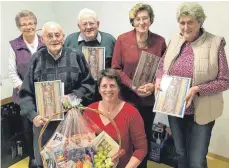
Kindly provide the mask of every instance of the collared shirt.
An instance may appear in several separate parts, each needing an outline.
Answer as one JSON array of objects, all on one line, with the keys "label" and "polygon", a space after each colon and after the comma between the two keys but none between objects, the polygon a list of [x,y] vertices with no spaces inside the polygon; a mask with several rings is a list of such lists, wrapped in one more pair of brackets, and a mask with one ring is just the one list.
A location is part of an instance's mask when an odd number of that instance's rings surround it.
[{"label": "collared shirt", "polygon": [[[227,88],[229,84],[228,82],[229,80],[229,76],[228,65],[224,48],[224,44],[222,41],[219,48],[218,64],[219,66],[218,75],[216,79],[207,83],[205,83],[198,85],[199,89],[200,89],[199,92],[200,96],[210,95],[219,92],[221,92]],[[194,61],[194,55],[192,47],[190,42],[185,42],[183,45],[180,53],[173,65],[171,67],[170,71],[170,75],[185,77],[193,78],[193,72],[194,64],[193,59]],[[158,66],[158,70],[156,75],[158,79],[162,78],[163,72],[164,59],[166,54],[164,54]],[[194,112],[194,107],[193,105],[186,109],[185,114],[193,114]]]},{"label": "collared shirt", "polygon": [[52,54],[51,53],[48,49],[47,47],[47,49],[49,54],[56,60],[58,60],[60,57],[62,52],[62,48],[61,50],[57,56],[55,56]]},{"label": "collared shirt", "polygon": [[34,44],[33,43],[34,47],[32,47],[25,39],[24,41],[29,50],[30,50],[31,54],[33,54],[37,51],[38,45],[38,37],[39,36],[35,35]]},{"label": "collared shirt", "polygon": [[101,42],[101,35],[98,31],[96,38],[91,40],[87,40],[83,34],[81,32],[78,38],[78,42],[83,41],[87,41],[85,42],[97,40],[100,44]]},{"label": "collared shirt", "polygon": [[[16,61],[16,55],[11,45],[10,44],[9,51],[9,75],[13,83],[13,87],[15,88],[21,85],[22,83],[22,81],[17,72]],[[31,55],[35,53],[37,51],[38,45],[38,35],[35,35],[34,43],[34,47],[30,47],[32,46],[25,40],[24,41],[26,45],[31,53]]]}]

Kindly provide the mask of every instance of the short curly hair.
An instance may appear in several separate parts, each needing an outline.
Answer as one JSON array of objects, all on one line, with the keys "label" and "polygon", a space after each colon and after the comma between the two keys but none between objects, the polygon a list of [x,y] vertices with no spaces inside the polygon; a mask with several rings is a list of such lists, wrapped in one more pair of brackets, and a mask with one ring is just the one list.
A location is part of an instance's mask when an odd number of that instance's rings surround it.
[{"label": "short curly hair", "polygon": [[178,23],[180,19],[182,16],[190,16],[194,18],[200,23],[201,26],[201,28],[206,18],[206,16],[202,7],[202,6],[195,2],[184,2],[184,4],[183,2],[177,11],[177,19]]},{"label": "short curly hair", "polygon": [[21,27],[20,22],[20,18],[31,16],[33,18],[35,26],[36,24],[37,26],[37,19],[35,15],[30,11],[26,10],[23,10],[21,11],[17,14],[15,18],[16,25],[19,29],[20,25]]},{"label": "short curly hair", "polygon": [[133,27],[134,25],[134,20],[136,16],[139,11],[146,10],[148,13],[150,17],[150,20],[151,24],[153,23],[154,19],[154,12],[151,6],[147,4],[139,3],[137,4],[130,10],[129,15],[130,22],[132,25]]}]

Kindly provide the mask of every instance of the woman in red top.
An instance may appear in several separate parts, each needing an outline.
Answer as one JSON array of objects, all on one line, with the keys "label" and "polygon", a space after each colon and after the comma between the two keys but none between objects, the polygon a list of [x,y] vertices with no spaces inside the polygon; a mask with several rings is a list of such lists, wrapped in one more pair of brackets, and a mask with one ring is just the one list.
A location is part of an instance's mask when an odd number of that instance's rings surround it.
[{"label": "woman in red top", "polygon": [[[150,5],[140,3],[134,6],[129,13],[130,22],[135,29],[129,32],[123,34],[119,36],[116,42],[114,53],[112,59],[112,66],[119,74],[121,78],[122,82],[124,86],[123,93],[123,99],[132,104],[137,108],[141,115],[144,121],[145,131],[147,136],[148,144],[148,151],[150,151],[150,142],[152,131],[152,125],[155,114],[152,111],[154,103],[154,83],[147,83],[137,88],[134,86],[132,86],[132,80],[137,66],[141,55],[142,51],[144,51],[157,56],[162,56],[166,48],[165,39],[157,34],[152,33],[149,29],[154,20],[154,14],[152,9]],[[147,156],[139,167],[142,168],[147,168]]]},{"label": "woman in red top", "polygon": [[[121,136],[121,149],[124,149],[125,154],[119,158],[119,162],[117,168],[136,168],[141,162],[145,156],[147,152],[147,144],[143,121],[139,113],[136,108],[120,99],[120,92],[121,80],[118,73],[112,69],[107,69],[102,71],[98,80],[99,93],[101,94],[102,100],[89,105],[90,108],[97,109],[101,111],[105,112],[113,119],[117,126],[120,132]],[[85,118],[90,118],[99,128],[99,129],[103,130],[109,134],[114,140],[118,141],[117,133],[114,127],[107,118],[99,114],[92,112],[89,110],[85,110],[84,113]]]}]

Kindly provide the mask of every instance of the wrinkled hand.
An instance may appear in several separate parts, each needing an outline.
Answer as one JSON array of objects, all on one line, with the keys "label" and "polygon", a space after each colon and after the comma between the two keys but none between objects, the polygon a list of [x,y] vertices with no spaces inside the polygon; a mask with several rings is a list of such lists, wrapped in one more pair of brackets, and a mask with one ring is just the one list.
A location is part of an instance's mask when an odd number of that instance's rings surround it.
[{"label": "wrinkled hand", "polygon": [[139,87],[139,90],[140,88],[143,92],[148,93],[153,93],[155,88],[155,84],[151,83],[148,83],[144,85]]},{"label": "wrinkled hand", "polygon": [[39,115],[37,116],[33,119],[33,123],[36,127],[40,127],[44,125],[48,120],[48,119],[42,117],[42,116]]},{"label": "wrinkled hand", "polygon": [[193,100],[193,99],[197,92],[199,92],[199,87],[198,86],[194,86],[190,88],[187,94],[185,99],[186,103],[186,109],[190,106]]},{"label": "wrinkled hand", "polygon": [[146,88],[141,89],[139,88],[135,88],[137,87],[133,86],[131,87],[134,92],[140,97],[146,97],[150,95],[151,93],[152,92],[148,92],[144,89]]},{"label": "wrinkled hand", "polygon": [[18,95],[20,91],[22,85],[18,85],[20,86],[17,86],[18,92],[17,91]]},{"label": "wrinkled hand", "polygon": [[161,78],[157,78],[156,80],[155,87],[155,91],[154,92],[156,98],[158,92],[160,91],[160,86]]},{"label": "wrinkled hand", "polygon": [[17,87],[20,91],[22,85],[18,85]]}]

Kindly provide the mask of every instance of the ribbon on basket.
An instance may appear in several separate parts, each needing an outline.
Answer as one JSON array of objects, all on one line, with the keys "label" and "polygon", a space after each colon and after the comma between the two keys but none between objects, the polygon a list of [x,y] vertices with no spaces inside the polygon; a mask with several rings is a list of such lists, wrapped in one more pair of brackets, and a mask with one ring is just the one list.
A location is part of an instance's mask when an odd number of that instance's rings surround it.
[{"label": "ribbon on basket", "polygon": [[[106,164],[106,168],[115,168],[113,161],[117,159],[119,155],[123,155],[125,151],[120,150],[121,146],[121,138],[120,133],[113,119],[105,112],[100,111],[100,110],[82,106],[79,102],[82,102],[74,97],[65,97],[63,105],[66,108],[59,113],[57,113],[50,117],[44,125],[40,132],[39,139],[38,138],[39,149],[41,154],[44,167],[49,168],[55,167],[60,168],[72,168],[70,167],[79,168],[89,168],[98,167],[102,164]],[[118,144],[119,146],[118,151],[119,152],[108,158],[102,156],[102,152],[97,149],[93,148],[90,142],[95,137],[92,132],[87,125],[81,113],[82,110],[89,110],[96,113],[100,114],[109,119],[109,120],[114,127],[116,131],[118,139]],[[50,140],[42,147],[42,137],[48,125],[53,118],[58,115],[67,113],[64,120],[60,122],[56,130]]]}]

